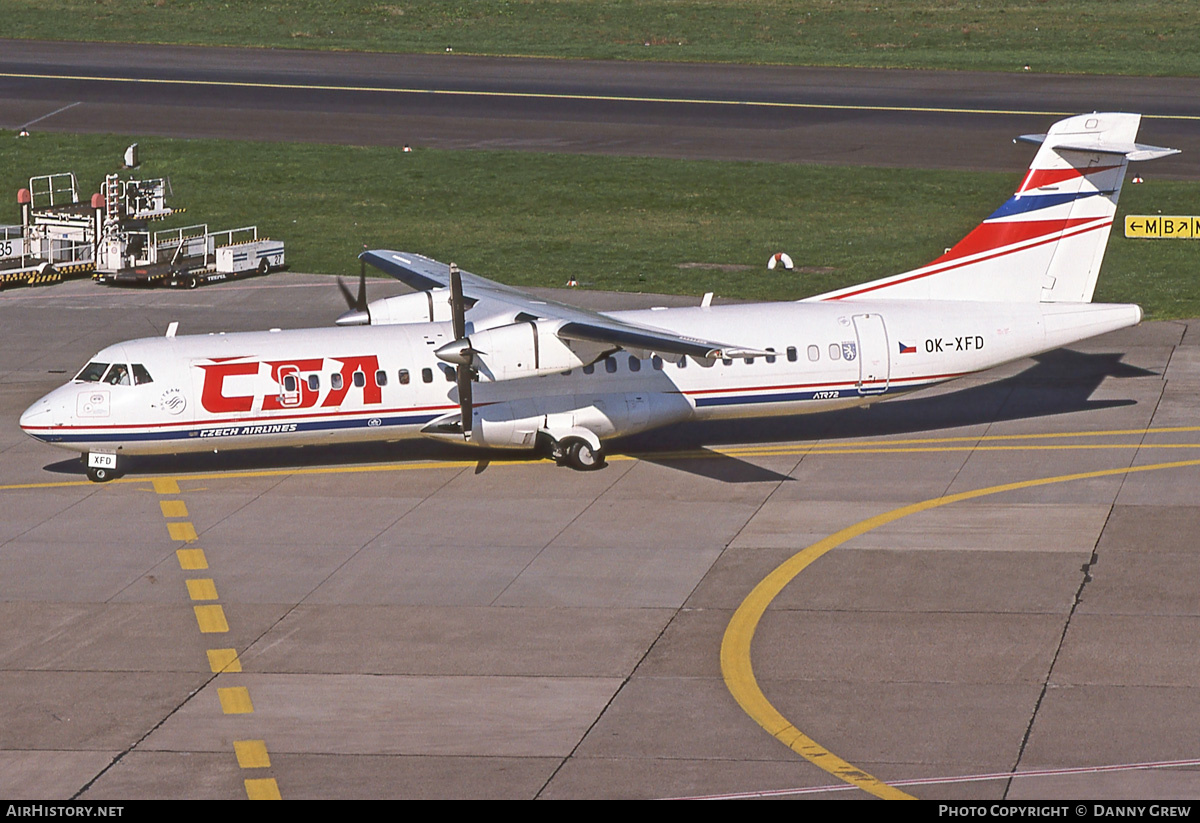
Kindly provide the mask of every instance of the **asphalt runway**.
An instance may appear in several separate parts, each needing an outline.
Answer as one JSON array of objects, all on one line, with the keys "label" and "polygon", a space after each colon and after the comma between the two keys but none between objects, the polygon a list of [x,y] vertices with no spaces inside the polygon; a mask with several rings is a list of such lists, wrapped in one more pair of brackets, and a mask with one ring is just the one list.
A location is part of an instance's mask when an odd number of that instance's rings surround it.
[{"label": "asphalt runway", "polygon": [[1041,132],[1062,116],[1096,110],[1136,111],[1145,114],[1140,140],[1183,150],[1183,154],[1157,162],[1152,173],[1163,178],[1200,179],[1200,99],[1195,78],[1087,77],[1019,72],[1015,74],[687,64],[653,64],[472,57],[461,55],[397,55],[0,40],[0,128],[354,144],[471,148],[933,168],[1012,171],[1028,156],[1008,141],[1020,134]]},{"label": "asphalt runway", "polygon": [[[688,797],[1157,798],[1200,797],[1197,574],[1200,347],[1193,322],[1151,323],[869,409],[781,421],[673,428],[621,444],[606,470],[584,475],[544,462],[493,462],[479,473],[471,454],[421,442],[336,451],[321,449],[145,462],[113,484],[88,484],[67,454],[30,440],[15,425],[20,411],[112,341],[160,333],[175,319],[182,333],[328,324],[344,307],[329,278],[284,273],[187,292],[109,290],[86,281],[0,293],[5,349],[0,385],[0,673],[0,795],[11,799],[543,797]],[[682,300],[572,292],[568,296],[601,308]],[[375,297],[399,286],[372,282]]]}]

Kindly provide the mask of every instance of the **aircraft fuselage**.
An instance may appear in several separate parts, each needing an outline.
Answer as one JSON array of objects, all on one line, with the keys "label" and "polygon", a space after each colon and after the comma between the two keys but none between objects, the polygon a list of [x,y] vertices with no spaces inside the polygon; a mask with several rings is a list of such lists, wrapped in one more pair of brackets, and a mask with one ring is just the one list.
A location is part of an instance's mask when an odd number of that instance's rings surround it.
[{"label": "aircraft fuselage", "polygon": [[[1140,321],[1141,311],[1133,305],[882,301],[830,301],[734,305],[617,312],[612,317],[700,338],[732,339],[775,352],[774,357],[705,361],[685,357],[679,361],[618,351],[586,367],[547,376],[476,384],[472,443],[491,447],[533,448],[537,435],[583,428],[605,439],[687,420],[802,414],[858,405],[969,374]],[[453,339],[449,322],[147,338],[110,346],[95,356],[83,374],[42,398],[22,415],[21,428],[38,440],[82,453],[157,454],[397,439],[425,435],[463,439],[437,430],[436,422],[460,413],[453,369],[435,357],[434,350]]]}]

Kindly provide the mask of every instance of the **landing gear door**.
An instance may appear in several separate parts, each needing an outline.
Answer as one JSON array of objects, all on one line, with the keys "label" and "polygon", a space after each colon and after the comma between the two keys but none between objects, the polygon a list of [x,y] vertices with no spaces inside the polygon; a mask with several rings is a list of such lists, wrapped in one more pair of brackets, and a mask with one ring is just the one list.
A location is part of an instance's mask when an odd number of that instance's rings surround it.
[{"label": "landing gear door", "polygon": [[890,378],[890,351],[888,339],[882,315],[875,313],[852,316],[858,342],[859,376],[857,388],[860,395],[882,394],[888,389]]},{"label": "landing gear door", "polygon": [[290,408],[298,407],[302,400],[302,393],[298,367],[291,365],[286,365],[279,368],[279,400],[281,407]]}]

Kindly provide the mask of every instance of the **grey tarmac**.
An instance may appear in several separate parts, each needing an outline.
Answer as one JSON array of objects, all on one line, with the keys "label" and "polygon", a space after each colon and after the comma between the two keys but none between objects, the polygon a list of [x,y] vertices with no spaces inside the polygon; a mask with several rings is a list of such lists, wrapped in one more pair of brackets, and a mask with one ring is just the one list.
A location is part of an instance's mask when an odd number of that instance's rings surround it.
[{"label": "grey tarmac", "polygon": [[1182,154],[1156,163],[1152,174],[1165,178],[1200,179],[1200,102],[1196,79],[788,67],[474,57],[466,55],[398,55],[286,50],[0,40],[0,128],[345,144],[487,149],[974,170],[1011,171],[1027,157],[1004,148],[1015,135],[1042,132],[1058,117],[1095,110],[1143,112],[1147,117],[1139,136],[1143,142],[1182,149]]},{"label": "grey tarmac", "polygon": [[[329,278],[283,273],[189,292],[109,290],[83,281],[0,293],[5,349],[0,374],[0,632],[0,795],[12,799],[243,798],[272,779],[282,798],[811,796],[868,797],[792,753],[739,708],[722,678],[718,651],[733,612],[756,584],[787,558],[840,529],[904,505],[999,483],[1200,459],[1198,322],[1154,322],[869,409],[785,420],[673,428],[618,444],[608,469],[584,475],[544,462],[496,460],[479,472],[472,453],[426,443],[148,460],[116,483],[90,485],[67,454],[27,439],[15,425],[19,412],[109,343],[181,326],[181,333],[329,324],[344,307]],[[769,606],[753,640],[753,667],[766,696],[795,727],[855,766],[922,799],[1199,797],[1200,667],[1196,655],[1200,464],[1019,488],[903,518],[841,545],[800,573]],[[558,297],[605,308],[688,299],[572,292]],[[228,630],[204,633],[195,607],[222,606]],[[209,651],[234,648],[242,670],[213,673]],[[177,549],[204,551],[207,569],[182,569]],[[174,539],[169,523],[193,525],[195,540]],[[400,287],[375,280],[373,298]],[[213,601],[194,580],[212,580]]]}]

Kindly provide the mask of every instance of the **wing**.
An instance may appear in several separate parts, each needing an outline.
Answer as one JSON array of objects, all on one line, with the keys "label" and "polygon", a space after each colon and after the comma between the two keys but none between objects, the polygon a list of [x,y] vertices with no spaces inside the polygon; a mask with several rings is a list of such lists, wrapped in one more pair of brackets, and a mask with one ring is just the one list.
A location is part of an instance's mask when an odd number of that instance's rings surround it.
[{"label": "wing", "polygon": [[[768,356],[766,351],[680,335],[672,331],[621,321],[603,314],[556,301],[535,298],[517,289],[465,271],[460,271],[464,297],[484,305],[489,313],[501,306],[525,321],[535,319],[564,321],[554,332],[561,340],[605,344],[621,348],[642,350],[710,360],[719,358]],[[366,262],[417,290],[450,287],[449,265],[420,255],[390,250],[370,250],[359,255]]]}]

